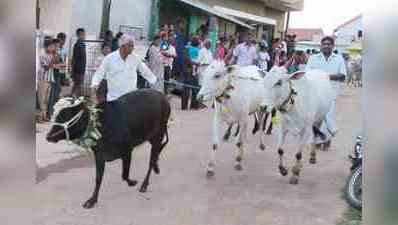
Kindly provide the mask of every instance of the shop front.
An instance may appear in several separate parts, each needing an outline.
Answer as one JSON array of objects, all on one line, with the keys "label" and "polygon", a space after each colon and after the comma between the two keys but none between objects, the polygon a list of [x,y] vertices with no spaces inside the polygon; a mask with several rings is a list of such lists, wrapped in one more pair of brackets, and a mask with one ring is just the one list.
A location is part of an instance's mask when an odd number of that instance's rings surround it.
[{"label": "shop front", "polygon": [[238,19],[225,14],[202,2],[195,0],[170,0],[168,1],[159,1],[158,4],[153,4],[158,8],[153,8],[154,12],[158,12],[158,21],[152,22],[151,25],[150,31],[152,31],[151,37],[158,32],[160,27],[165,24],[171,24],[175,25],[178,20],[183,22],[185,28],[183,33],[188,37],[195,35],[203,35],[205,32],[205,36],[211,40],[212,44],[212,49],[214,50],[216,45],[217,39],[221,36],[234,34],[237,30],[251,30],[255,28]]}]

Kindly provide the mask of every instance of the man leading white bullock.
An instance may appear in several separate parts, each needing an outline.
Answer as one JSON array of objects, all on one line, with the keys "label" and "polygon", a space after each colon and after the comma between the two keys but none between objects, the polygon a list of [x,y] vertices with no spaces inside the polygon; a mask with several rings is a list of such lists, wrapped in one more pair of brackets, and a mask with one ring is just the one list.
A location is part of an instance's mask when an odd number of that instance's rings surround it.
[{"label": "man leading white bullock", "polygon": [[[343,83],[347,74],[345,65],[343,57],[341,55],[333,53],[334,45],[334,38],[327,36],[321,39],[321,53],[311,56],[308,61],[306,69],[307,70],[317,69],[325,71],[330,77],[332,81],[331,83],[335,93],[330,109],[326,117],[326,128],[327,128],[325,132],[327,136],[325,141],[321,141],[317,143],[323,142],[323,150],[327,150],[330,148],[331,142],[332,137],[334,137],[338,131],[336,120],[336,97],[340,94]],[[318,144],[318,147],[321,147],[320,144]]]},{"label": "man leading white bullock", "polygon": [[[207,176],[209,177],[214,175],[216,152],[220,143],[220,129],[223,122],[227,123],[230,127],[234,124],[239,124],[240,130],[238,137],[237,146],[239,150],[236,160],[235,169],[240,170],[242,169],[241,163],[245,146],[247,142],[248,115],[254,113],[259,110],[263,101],[265,93],[262,74],[256,66],[243,66],[236,65],[226,67],[223,61],[216,60],[212,62],[202,74],[203,79],[201,88],[198,94],[198,100],[203,101],[215,101],[215,111],[213,121],[213,148],[210,160],[207,167]],[[261,146],[263,146],[262,139],[262,134],[260,134]]]},{"label": "man leading white bullock", "polygon": [[320,131],[333,100],[334,94],[329,78],[328,74],[320,70],[310,70],[306,72],[299,71],[288,75],[286,67],[274,67],[264,78],[264,87],[265,92],[264,99],[264,104],[269,108],[274,107],[279,111],[281,119],[280,127],[278,134],[277,148],[280,159],[279,168],[281,174],[285,177],[288,173],[283,161],[284,151],[283,146],[285,142],[286,135],[289,133],[299,137],[299,143],[298,150],[296,154],[296,163],[292,168],[293,175],[290,180],[290,184],[297,184],[302,165],[302,152],[308,144],[312,144],[310,163],[314,164],[316,161],[316,153],[314,143],[316,137],[326,138],[324,134]]}]

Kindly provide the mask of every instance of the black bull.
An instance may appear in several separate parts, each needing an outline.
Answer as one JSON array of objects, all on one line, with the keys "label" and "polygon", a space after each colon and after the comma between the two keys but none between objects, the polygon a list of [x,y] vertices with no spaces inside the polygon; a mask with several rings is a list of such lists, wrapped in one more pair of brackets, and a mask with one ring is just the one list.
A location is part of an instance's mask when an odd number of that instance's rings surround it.
[{"label": "black bull", "polygon": [[[168,142],[168,138],[167,125],[171,110],[170,105],[165,96],[161,93],[154,90],[147,89],[143,89],[128,93],[117,100],[123,102],[123,113],[125,113],[131,137],[126,145],[114,145],[109,143],[103,138],[99,139],[93,150],[96,168],[96,181],[94,191],[92,195],[83,205],[84,208],[92,208],[97,202],[100,188],[105,168],[105,162],[117,159],[122,159],[122,178],[130,186],[135,186],[137,181],[129,179],[129,174],[131,159],[131,153],[134,147],[139,145],[148,140],[151,145],[151,150],[149,166],[146,176],[140,188],[140,192],[145,192],[149,184],[150,175],[152,170],[157,174],[160,172],[158,164],[159,156],[162,150]],[[83,103],[71,108],[66,108],[57,115],[56,122],[63,123],[69,120],[83,109],[84,113],[77,123],[68,129],[71,140],[81,137],[84,133],[87,127],[89,119],[89,112],[85,104]],[[47,135],[48,142],[55,142],[66,139],[66,134],[61,126],[53,126]],[[103,129],[108,129],[105,127],[101,127],[99,132],[103,133]],[[162,141],[166,136],[166,141]]]}]

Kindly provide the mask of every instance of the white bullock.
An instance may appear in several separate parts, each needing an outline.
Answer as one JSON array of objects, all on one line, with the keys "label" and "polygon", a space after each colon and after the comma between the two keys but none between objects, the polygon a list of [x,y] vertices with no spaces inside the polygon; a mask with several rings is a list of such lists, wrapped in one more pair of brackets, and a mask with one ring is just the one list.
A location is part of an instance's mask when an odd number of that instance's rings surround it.
[{"label": "white bullock", "polygon": [[297,184],[302,165],[301,161],[302,157],[302,152],[307,144],[311,144],[311,150],[310,163],[315,164],[316,160],[315,140],[319,138],[325,139],[325,134],[320,130],[323,129],[325,117],[329,109],[335,94],[333,90],[328,76],[325,72],[318,70],[313,70],[305,72],[298,72],[291,74],[287,74],[285,67],[273,67],[264,79],[265,91],[264,105],[275,107],[279,112],[281,116],[280,129],[278,129],[278,138],[277,147],[280,160],[279,168],[280,172],[283,176],[287,175],[288,171],[284,165],[283,160],[284,151],[283,146],[287,134],[290,133],[299,137],[299,146],[296,155],[296,163],[292,168],[293,175],[290,180],[290,184]]},{"label": "white bullock", "polygon": [[[260,73],[256,66],[238,67],[240,66],[230,66],[226,67],[222,61],[215,61],[202,73],[203,81],[202,86],[198,94],[198,100],[214,102],[215,106],[215,111],[213,121],[213,149],[211,152],[211,158],[207,167],[207,176],[210,177],[214,175],[214,171],[217,149],[220,143],[220,129],[223,122],[230,126],[227,132],[229,137],[230,129],[233,124],[238,124],[240,130],[238,137],[237,146],[239,150],[236,160],[235,169],[239,170],[243,169],[241,163],[245,146],[247,142],[248,115],[259,111],[265,94],[264,90],[263,77],[265,74]],[[260,148],[264,148],[262,132],[260,132]]]}]

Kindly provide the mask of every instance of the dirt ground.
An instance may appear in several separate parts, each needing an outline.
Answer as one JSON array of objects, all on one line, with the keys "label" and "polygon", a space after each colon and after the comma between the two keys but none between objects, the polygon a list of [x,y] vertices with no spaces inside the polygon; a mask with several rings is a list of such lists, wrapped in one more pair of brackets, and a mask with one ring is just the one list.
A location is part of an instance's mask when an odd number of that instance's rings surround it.
[{"label": "dirt ground", "polygon": [[[44,139],[48,125],[37,125],[36,147],[38,170],[37,177],[38,183],[34,188],[40,203],[34,210],[35,216],[33,221],[35,225],[255,225],[333,225],[338,221],[347,207],[341,192],[349,172],[350,163],[347,158],[353,147],[355,136],[361,127],[360,98],[360,89],[346,89],[338,101],[338,122],[340,130],[330,151],[318,153],[318,163],[314,165],[308,163],[309,155],[308,150],[303,156],[304,167],[299,184],[295,186],[288,184],[288,177],[282,177],[278,171],[278,155],[275,147],[275,136],[267,138],[267,150],[261,151],[258,147],[258,137],[249,136],[250,141],[245,152],[242,171],[236,171],[233,167],[237,149],[231,142],[221,145],[217,155],[216,176],[208,180],[205,175],[205,168],[211,149],[211,133],[212,109],[207,109],[200,111],[180,111],[177,99],[172,99],[174,108],[173,115],[175,119],[169,130],[170,142],[163,151],[159,164],[161,170],[160,175],[152,175],[148,192],[144,194],[138,192],[139,184],[135,187],[129,187],[121,179],[121,164],[119,160],[107,164],[97,207],[90,210],[83,209],[81,205],[92,194],[95,171],[92,157],[82,155],[75,151],[76,147],[65,143],[49,144]],[[133,150],[131,177],[142,183],[148,166],[149,156],[149,146],[145,144]],[[293,165],[295,152],[294,141],[291,137],[287,147],[288,167]]]}]

